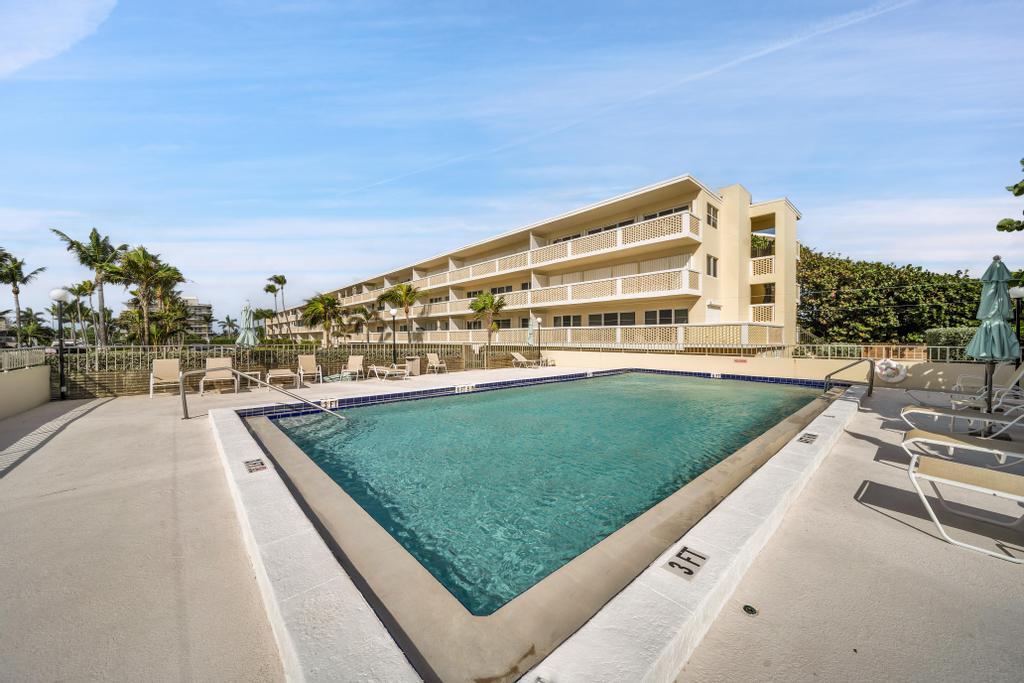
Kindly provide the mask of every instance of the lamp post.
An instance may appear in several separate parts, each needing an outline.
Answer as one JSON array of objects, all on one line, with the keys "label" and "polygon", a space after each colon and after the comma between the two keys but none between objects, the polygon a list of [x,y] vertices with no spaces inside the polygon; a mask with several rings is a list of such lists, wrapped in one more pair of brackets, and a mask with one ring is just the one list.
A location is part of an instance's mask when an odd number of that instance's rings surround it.
[{"label": "lamp post", "polygon": [[50,298],[57,303],[58,309],[58,357],[59,379],[59,394],[60,400],[65,400],[67,397],[66,376],[65,372],[64,355],[65,351],[64,346],[63,318],[64,310],[64,304],[70,300],[70,295],[68,291],[62,288],[58,288],[50,291]]},{"label": "lamp post", "polygon": [[397,310],[391,306],[388,311],[392,318],[392,355],[393,365],[397,365],[396,336],[397,336],[396,325],[396,320]]},{"label": "lamp post", "polygon": [[[1019,343],[1021,342],[1022,308],[1022,303],[1024,303],[1024,286],[1009,287],[1009,294],[1015,305],[1015,320],[1016,336]],[[1020,366],[1020,359],[1019,357],[1015,364],[1016,368]]]}]

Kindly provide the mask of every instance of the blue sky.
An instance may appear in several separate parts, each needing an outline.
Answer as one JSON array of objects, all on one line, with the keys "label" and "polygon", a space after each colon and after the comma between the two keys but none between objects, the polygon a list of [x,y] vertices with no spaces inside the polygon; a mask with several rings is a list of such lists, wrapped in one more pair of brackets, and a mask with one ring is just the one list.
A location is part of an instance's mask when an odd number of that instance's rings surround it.
[{"label": "blue sky", "polygon": [[[245,298],[269,306],[261,287],[269,273],[287,274],[289,301],[668,177],[690,172],[713,187],[742,182],[758,200],[787,195],[802,211],[801,240],[814,247],[862,257],[980,273],[993,253],[1002,254],[1011,267],[1024,267],[1024,236],[994,232],[994,222],[1023,208],[1002,187],[1017,181],[1024,148],[1020,38],[1024,33],[1024,4],[1017,2],[786,2],[780,3],[586,2],[440,2],[233,0],[134,2],[107,0],[0,1],[0,245],[50,271],[23,296],[27,305],[44,306],[49,288],[86,277],[48,232],[51,226],[82,236],[94,225],[117,241],[146,245],[180,267],[191,281],[183,289],[215,304],[216,314],[235,313]],[[7,289],[0,293],[0,309],[10,307]]]}]

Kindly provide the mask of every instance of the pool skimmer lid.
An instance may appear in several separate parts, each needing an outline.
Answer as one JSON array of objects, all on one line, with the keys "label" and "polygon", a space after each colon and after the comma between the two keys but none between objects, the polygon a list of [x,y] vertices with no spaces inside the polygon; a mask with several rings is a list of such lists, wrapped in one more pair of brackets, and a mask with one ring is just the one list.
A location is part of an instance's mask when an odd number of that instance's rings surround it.
[{"label": "pool skimmer lid", "polygon": [[799,443],[808,444],[813,444],[816,440],[818,438],[818,434],[808,432],[804,432],[797,440]]}]

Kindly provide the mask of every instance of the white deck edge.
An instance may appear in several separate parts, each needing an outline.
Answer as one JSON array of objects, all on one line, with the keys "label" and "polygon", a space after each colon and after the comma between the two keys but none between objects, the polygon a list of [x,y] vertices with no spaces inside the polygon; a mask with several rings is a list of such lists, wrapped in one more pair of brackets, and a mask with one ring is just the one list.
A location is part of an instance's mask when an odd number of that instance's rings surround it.
[{"label": "white deck edge", "polygon": [[[244,541],[279,652],[286,679],[294,682],[321,680],[341,681],[372,680],[403,682],[421,680],[400,649],[299,506],[270,461],[257,444],[234,409],[211,409],[209,419],[235,507]],[[244,462],[262,459],[267,469],[249,474]]]},{"label": "white deck edge", "polygon": [[[629,681],[674,681],[738,586],[757,555],[778,528],[783,517],[858,410],[864,387],[851,387],[755,473],[744,482],[578,630],[520,680],[531,683],[555,683],[604,680]],[[685,546],[709,557],[689,581],[663,566]],[[799,442],[799,436],[809,433],[818,435],[812,445]]]}]

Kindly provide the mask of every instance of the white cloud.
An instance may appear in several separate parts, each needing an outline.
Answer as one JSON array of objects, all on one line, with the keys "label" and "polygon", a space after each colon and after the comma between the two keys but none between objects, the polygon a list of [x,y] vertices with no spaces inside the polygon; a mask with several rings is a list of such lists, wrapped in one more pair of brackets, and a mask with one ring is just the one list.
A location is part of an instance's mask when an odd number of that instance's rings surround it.
[{"label": "white cloud", "polygon": [[116,4],[116,0],[36,0],[29,2],[18,0],[0,0],[0,77],[8,76],[34,63],[57,56],[96,31],[109,15]]},{"label": "white cloud", "polygon": [[1019,233],[996,232],[995,225],[1000,219],[1021,214],[1021,202],[1008,195],[1004,197],[925,198],[921,197],[859,200],[805,207],[799,231],[801,241],[818,250],[835,251],[854,258],[920,265],[933,270],[950,272],[969,268],[973,274],[981,274],[993,255],[1000,254],[1012,270],[1024,268],[1024,242]]}]

